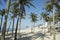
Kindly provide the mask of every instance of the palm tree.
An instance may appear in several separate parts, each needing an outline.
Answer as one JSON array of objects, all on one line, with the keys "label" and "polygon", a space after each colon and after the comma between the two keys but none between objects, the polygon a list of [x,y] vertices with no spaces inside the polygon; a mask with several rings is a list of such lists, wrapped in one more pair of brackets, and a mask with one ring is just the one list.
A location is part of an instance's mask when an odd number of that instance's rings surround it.
[{"label": "palm tree", "polygon": [[12,12],[13,16],[12,15],[13,20],[12,31],[12,38],[13,36],[14,25],[14,18],[17,17],[18,17],[17,20],[15,32],[14,40],[17,40],[17,33],[18,25],[19,19],[18,14],[19,16],[19,10],[17,4],[14,4],[12,8],[11,14]]},{"label": "palm tree", "polygon": [[47,12],[51,13],[49,12],[52,12],[53,6],[52,6],[50,1],[47,1],[46,3],[46,7],[44,8]]},{"label": "palm tree", "polygon": [[16,25],[15,34],[14,40],[17,40],[17,35],[18,23],[19,19],[18,17]]},{"label": "palm tree", "polygon": [[54,30],[53,35],[53,40],[55,40],[55,25],[54,27],[55,21],[55,4],[54,6],[55,2],[55,0],[54,1],[54,2],[52,0],[53,3],[53,32]]},{"label": "palm tree", "polygon": [[[35,23],[37,20],[37,15],[33,13],[31,13],[30,17],[32,22],[34,23],[34,27],[35,27]],[[34,32],[32,31],[33,29],[31,28],[31,32]],[[34,29],[34,30],[35,30],[36,29]]]},{"label": "palm tree", "polygon": [[[19,7],[20,5],[20,13],[24,15],[25,15],[25,6],[31,7],[28,5],[34,6],[31,2],[31,0],[18,0],[18,2],[11,3],[16,6],[14,7]],[[17,29],[17,28],[16,26],[15,35],[17,35],[16,31]],[[19,18],[18,17],[18,19],[19,19]],[[15,38],[16,38],[16,37],[15,36]]]},{"label": "palm tree", "polygon": [[14,25],[14,21],[17,15],[18,10],[17,7],[13,6],[11,10],[9,11],[14,15],[12,16],[11,17],[12,21],[13,19],[12,31],[12,38],[13,36]]},{"label": "palm tree", "polygon": [[13,33],[14,29],[14,18],[16,17],[12,16],[11,19],[13,20],[12,31],[12,36],[13,38],[13,34],[14,32]]},{"label": "palm tree", "polygon": [[42,19],[43,17],[44,22],[48,22],[48,17],[49,19],[48,15],[50,15],[44,12],[42,12],[41,15]]},{"label": "palm tree", "polygon": [[1,19],[0,30],[1,30],[2,25],[3,17],[5,14],[5,9],[1,10],[0,11]]},{"label": "palm tree", "polygon": [[11,20],[7,30],[7,35],[10,28],[11,24]]},{"label": "palm tree", "polygon": [[10,0],[7,0],[7,6],[6,10],[5,19],[2,30],[2,35],[1,40],[5,40],[5,36],[6,28],[7,23],[8,13],[10,6]]},{"label": "palm tree", "polygon": [[[20,22],[19,26],[20,24],[19,29],[20,29],[21,25],[21,20],[26,18],[24,16],[22,13],[18,13],[20,14],[18,15],[20,20],[19,22]],[[19,30],[19,31],[20,31],[20,30]]]},{"label": "palm tree", "polygon": [[[14,39],[15,40],[17,40],[17,31],[18,27],[19,17],[17,18],[16,17],[19,16],[19,11],[18,6],[19,5],[15,4],[10,8],[13,8],[9,11],[14,15],[11,17],[13,20],[12,31],[12,39],[14,37]],[[14,36],[13,35],[14,31],[13,33],[14,28],[14,24],[15,18],[17,19],[17,20],[15,32],[15,36]]]},{"label": "palm tree", "polygon": [[18,17],[17,20],[15,32],[15,35],[14,40],[17,40],[17,33],[18,25],[19,19],[18,14],[19,16],[19,11],[17,11],[17,15],[16,16]]},{"label": "palm tree", "polygon": [[[42,12],[41,14],[41,18],[43,18],[44,22],[44,27],[47,27],[48,26],[48,22],[49,16],[47,15],[50,15],[45,12]],[[45,30],[43,30],[43,31],[45,35]]]},{"label": "palm tree", "polygon": [[[52,7],[48,6],[47,10],[52,8],[53,9],[52,13],[53,11],[53,32],[54,30],[53,35],[53,40],[55,40],[55,25],[54,27],[55,21],[55,10],[57,2],[56,0],[51,0],[46,4],[51,5],[51,6]],[[51,10],[50,9],[50,11],[51,11]]]},{"label": "palm tree", "polygon": [[51,16],[49,16],[49,21],[48,19],[49,23],[49,27],[48,30],[50,33],[50,37],[52,34],[52,27],[51,23],[53,22],[53,17]]},{"label": "palm tree", "polygon": [[48,17],[49,19],[48,15],[50,15],[44,12],[43,13],[42,11],[41,16],[44,20],[44,21],[48,22]]},{"label": "palm tree", "polygon": [[11,4],[14,5],[15,5],[19,7],[20,11],[20,13],[23,13],[21,14],[26,15],[25,6],[29,7],[29,9],[31,5],[32,6],[35,8],[35,7],[32,3],[31,4],[32,0],[16,0],[18,1]]},{"label": "palm tree", "polygon": [[19,20],[20,18],[20,27],[21,25],[21,19],[24,19],[24,15],[18,12],[20,11],[18,9],[16,17],[17,16],[18,16],[16,25],[15,34],[14,40],[17,40],[17,32]]}]

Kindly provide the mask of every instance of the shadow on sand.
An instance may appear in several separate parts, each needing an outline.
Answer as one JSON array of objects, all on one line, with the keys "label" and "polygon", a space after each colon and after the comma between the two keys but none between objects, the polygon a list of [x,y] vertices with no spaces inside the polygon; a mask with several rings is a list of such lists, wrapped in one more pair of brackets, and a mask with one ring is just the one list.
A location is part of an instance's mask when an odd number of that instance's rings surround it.
[{"label": "shadow on sand", "polygon": [[[18,32],[17,40],[36,40],[37,38],[41,38],[41,40],[44,40],[45,36],[47,38],[49,38],[47,35],[39,32],[35,33],[28,33],[24,34],[26,33],[20,34],[22,33],[19,34]],[[6,39],[4,40],[13,40],[11,38],[13,37],[11,36],[10,37],[6,37]],[[9,34],[5,36],[7,36],[12,34]],[[33,34],[31,35],[29,37],[29,34]],[[28,35],[28,36],[27,37],[27,35]]]},{"label": "shadow on sand", "polygon": [[[21,37],[21,35],[18,39],[19,40],[34,40],[38,38],[42,38],[40,39],[44,40],[44,37],[49,38],[48,36],[42,33],[38,32],[39,33],[34,33],[33,35],[29,36]],[[22,34],[22,36],[25,35],[31,34],[32,33],[27,33],[29,34]]]}]

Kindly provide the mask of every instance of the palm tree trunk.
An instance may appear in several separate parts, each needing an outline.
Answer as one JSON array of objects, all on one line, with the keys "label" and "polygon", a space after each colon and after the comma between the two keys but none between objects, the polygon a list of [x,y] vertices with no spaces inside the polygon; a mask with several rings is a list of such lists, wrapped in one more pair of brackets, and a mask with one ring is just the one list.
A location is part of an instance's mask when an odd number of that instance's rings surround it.
[{"label": "palm tree trunk", "polygon": [[45,33],[46,21],[44,19],[44,24],[43,31],[44,35]]},{"label": "palm tree trunk", "polygon": [[34,33],[35,31],[35,21],[34,24],[34,28],[31,28],[31,33]]},{"label": "palm tree trunk", "polygon": [[55,16],[54,11],[55,13],[55,5],[53,5],[53,40],[55,40],[55,25],[54,27],[55,20]]},{"label": "palm tree trunk", "polygon": [[34,29],[33,29],[35,33],[35,21],[34,23]]},{"label": "palm tree trunk", "polygon": [[5,19],[3,26],[2,32],[2,36],[1,40],[5,40],[5,34],[6,30],[7,20],[7,16],[6,14]]},{"label": "palm tree trunk", "polygon": [[1,16],[1,22],[0,27],[0,31],[1,33],[2,22],[3,20],[3,16]]},{"label": "palm tree trunk", "polygon": [[13,17],[13,21],[12,30],[12,37],[13,37],[14,25],[14,19]]},{"label": "palm tree trunk", "polygon": [[52,30],[51,21],[50,23],[48,32],[49,30],[50,32],[50,37],[52,34]]},{"label": "palm tree trunk", "polygon": [[1,31],[1,23],[0,25],[0,33]]},{"label": "palm tree trunk", "polygon": [[31,27],[31,33],[33,33],[33,27]]},{"label": "palm tree trunk", "polygon": [[8,14],[10,2],[10,0],[7,0],[7,11],[5,15],[5,20],[3,26],[2,33],[1,40],[5,40],[5,35],[7,23]]},{"label": "palm tree trunk", "polygon": [[21,21],[21,17],[20,19],[20,23],[19,26],[20,24],[19,29],[19,33],[20,33]]},{"label": "palm tree trunk", "polygon": [[17,35],[18,23],[19,19],[18,17],[17,21],[15,33],[15,37],[14,40],[17,40]]},{"label": "palm tree trunk", "polygon": [[10,28],[11,24],[11,20],[8,28],[7,33],[7,35]]}]

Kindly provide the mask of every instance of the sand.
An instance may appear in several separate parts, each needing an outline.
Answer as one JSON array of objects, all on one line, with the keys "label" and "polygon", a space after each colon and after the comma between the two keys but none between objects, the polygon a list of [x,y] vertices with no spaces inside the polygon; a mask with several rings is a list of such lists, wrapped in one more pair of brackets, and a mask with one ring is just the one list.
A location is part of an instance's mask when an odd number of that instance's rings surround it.
[{"label": "sand", "polygon": [[[35,27],[34,29],[34,33],[31,33],[31,28],[27,28],[27,29],[20,30],[20,34],[18,29],[18,31],[17,40],[53,40],[53,35],[50,36],[50,33],[46,32],[48,31],[46,27],[46,29],[38,28],[40,27]],[[11,30],[9,33],[8,31],[8,35],[7,33],[5,37],[6,39],[7,40],[11,40],[15,38],[13,37],[12,39],[11,33],[12,35]],[[60,40],[60,33],[56,31],[56,40]],[[1,32],[0,34],[1,36]]]}]

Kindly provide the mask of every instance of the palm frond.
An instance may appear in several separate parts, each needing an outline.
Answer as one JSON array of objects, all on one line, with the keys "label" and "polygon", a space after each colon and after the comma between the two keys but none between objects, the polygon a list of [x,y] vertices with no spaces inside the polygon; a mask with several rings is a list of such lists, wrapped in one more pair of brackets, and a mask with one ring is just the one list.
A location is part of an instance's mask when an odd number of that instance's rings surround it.
[{"label": "palm frond", "polygon": [[34,22],[39,21],[37,19],[37,15],[33,13],[31,13],[30,17],[32,22]]},{"label": "palm frond", "polygon": [[29,2],[29,5],[35,8],[36,8],[33,4]]}]

